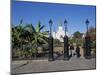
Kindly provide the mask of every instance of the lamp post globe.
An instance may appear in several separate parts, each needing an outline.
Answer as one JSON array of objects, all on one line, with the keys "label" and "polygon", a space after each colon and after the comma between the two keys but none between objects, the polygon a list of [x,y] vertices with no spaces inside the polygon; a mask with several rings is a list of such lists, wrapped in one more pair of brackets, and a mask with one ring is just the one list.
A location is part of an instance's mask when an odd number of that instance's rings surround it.
[{"label": "lamp post globe", "polygon": [[50,18],[49,23],[51,26],[53,23],[53,22]]},{"label": "lamp post globe", "polygon": [[89,24],[89,20],[87,19],[85,23],[88,24]]},{"label": "lamp post globe", "polygon": [[65,18],[64,24],[66,25],[68,23],[66,19]]}]

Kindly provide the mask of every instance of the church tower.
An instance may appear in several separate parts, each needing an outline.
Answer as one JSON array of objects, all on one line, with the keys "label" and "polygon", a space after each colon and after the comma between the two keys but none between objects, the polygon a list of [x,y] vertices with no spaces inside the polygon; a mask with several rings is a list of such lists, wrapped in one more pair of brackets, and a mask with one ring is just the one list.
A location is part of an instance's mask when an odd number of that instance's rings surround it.
[{"label": "church tower", "polygon": [[[63,40],[65,33],[62,23],[61,19],[58,24],[58,28],[56,32],[54,30],[53,34],[53,38],[56,39],[60,40],[60,42],[65,42]],[[67,34],[68,36],[68,32],[66,32]]]},{"label": "church tower", "polygon": [[58,27],[59,28],[57,29],[62,31],[63,29],[62,23],[63,22],[59,21]]},{"label": "church tower", "polygon": [[56,34],[58,40],[59,38],[60,42],[63,42],[63,38],[65,34],[64,31],[62,24],[62,23],[63,22],[59,21],[57,33]]}]

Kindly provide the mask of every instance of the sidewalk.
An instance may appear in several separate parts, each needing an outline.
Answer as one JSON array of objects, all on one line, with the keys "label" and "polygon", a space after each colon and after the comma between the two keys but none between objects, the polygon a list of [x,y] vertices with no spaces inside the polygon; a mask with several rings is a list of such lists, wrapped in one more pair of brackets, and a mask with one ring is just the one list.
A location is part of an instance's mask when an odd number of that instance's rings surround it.
[{"label": "sidewalk", "polygon": [[[93,69],[97,68],[96,67],[95,60],[95,58],[89,59],[88,60],[84,58],[79,58],[73,57],[68,61],[61,60],[59,59],[60,60],[51,61],[51,62],[47,60],[30,60],[30,62],[24,65],[22,64],[24,64],[25,63],[21,63],[15,64],[15,62],[12,62],[12,73],[29,73],[44,72],[59,71],[63,71],[78,70]],[[23,65],[23,66],[20,67],[16,67],[20,65]],[[60,58],[62,58],[61,56]]]}]

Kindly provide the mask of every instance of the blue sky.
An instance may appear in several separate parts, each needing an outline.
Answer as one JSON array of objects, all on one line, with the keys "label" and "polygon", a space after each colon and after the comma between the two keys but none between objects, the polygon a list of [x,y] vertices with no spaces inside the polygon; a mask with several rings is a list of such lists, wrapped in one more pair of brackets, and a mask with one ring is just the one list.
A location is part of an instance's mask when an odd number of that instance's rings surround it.
[{"label": "blue sky", "polygon": [[87,6],[79,5],[63,4],[47,3],[31,2],[27,2],[13,1],[11,7],[11,14],[12,24],[16,25],[19,24],[20,19],[24,18],[23,19],[23,23],[26,24],[30,24],[31,22],[34,26],[37,25],[38,21],[40,20],[42,25],[46,25],[45,29],[48,30],[49,30],[49,26],[48,22],[50,18],[51,19],[53,20],[53,30],[57,30],[58,28],[59,21],[60,23],[61,21],[63,26],[64,26],[63,21],[66,19],[68,22],[68,31],[70,35],[76,31],[85,32],[86,30],[85,20],[88,19],[89,19],[90,23],[89,22],[89,26],[94,26],[95,28],[95,19],[96,15],[95,17],[96,11],[94,10],[96,10],[95,6]]}]

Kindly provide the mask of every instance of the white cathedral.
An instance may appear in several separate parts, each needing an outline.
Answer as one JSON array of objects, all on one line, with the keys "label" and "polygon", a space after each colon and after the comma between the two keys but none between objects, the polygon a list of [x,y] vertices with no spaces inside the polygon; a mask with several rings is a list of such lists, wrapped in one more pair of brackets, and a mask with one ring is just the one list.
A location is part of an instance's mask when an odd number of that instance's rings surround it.
[{"label": "white cathedral", "polygon": [[[57,31],[53,31],[52,34],[53,38],[56,39],[60,40],[60,42],[64,42],[63,39],[65,35],[65,32],[63,27],[61,23],[59,26],[58,24],[58,30]],[[67,37],[68,36],[68,32],[66,32]]]}]

